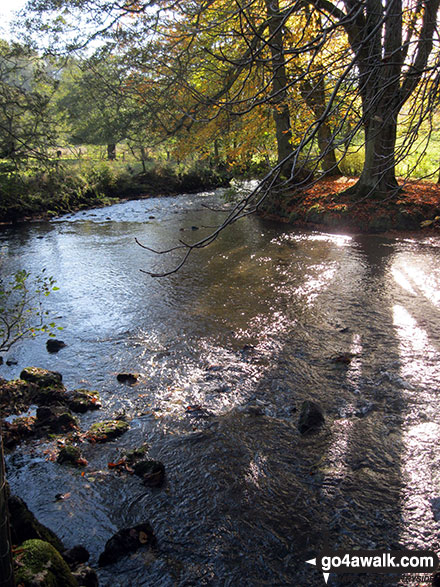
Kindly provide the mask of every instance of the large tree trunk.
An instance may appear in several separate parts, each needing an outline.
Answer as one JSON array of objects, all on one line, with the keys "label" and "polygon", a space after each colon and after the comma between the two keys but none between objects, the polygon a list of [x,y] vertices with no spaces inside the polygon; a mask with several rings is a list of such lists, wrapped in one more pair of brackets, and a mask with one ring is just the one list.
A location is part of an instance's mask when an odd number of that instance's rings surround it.
[{"label": "large tree trunk", "polygon": [[287,159],[293,154],[292,143],[292,138],[290,116],[287,100],[287,76],[285,64],[283,29],[283,16],[280,11],[278,0],[265,0],[266,8],[269,19],[269,27],[270,39],[268,43],[270,47],[271,55],[272,91],[271,104],[274,106],[272,112],[275,125],[277,146],[278,164],[285,162],[281,171],[283,175],[290,177],[291,173],[292,163]]},{"label": "large tree trunk", "polygon": [[[326,119],[322,119],[319,123],[317,132],[318,146],[320,154],[321,165],[325,176],[330,176],[341,175],[336,157],[334,143],[331,129]],[[324,115],[326,107],[325,96],[325,83],[323,77],[322,76],[314,86],[307,81],[304,81],[301,86],[301,94],[308,107],[312,110],[317,120],[321,119]]]},{"label": "large tree trunk", "polygon": [[363,169],[360,177],[355,187],[357,196],[371,196],[381,198],[392,196],[399,188],[395,173],[395,151],[397,124],[396,119],[385,121],[376,115],[365,128],[365,159]]}]

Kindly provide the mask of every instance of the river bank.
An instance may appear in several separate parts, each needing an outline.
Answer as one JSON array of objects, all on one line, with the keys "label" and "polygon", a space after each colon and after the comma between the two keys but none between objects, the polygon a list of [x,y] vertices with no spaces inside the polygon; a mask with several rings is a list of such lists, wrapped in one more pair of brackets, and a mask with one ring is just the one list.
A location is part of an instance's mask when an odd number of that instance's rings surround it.
[{"label": "river bank", "polygon": [[0,223],[9,224],[34,220],[46,220],[68,213],[111,205],[125,200],[162,196],[174,196],[180,193],[195,193],[227,186],[231,177],[226,171],[205,166],[197,166],[182,171],[175,165],[157,165],[141,173],[135,173],[131,167],[123,168],[113,168],[108,162],[97,165],[85,165],[74,167],[61,164],[57,167],[32,175],[16,173],[5,177],[0,177],[0,189],[2,193],[0,204]]},{"label": "river bank", "polygon": [[398,197],[381,200],[366,198],[356,201],[345,191],[356,183],[357,177],[324,178],[318,181],[310,188],[303,190],[293,190],[274,201],[269,197],[268,202],[262,205],[262,216],[269,219],[291,224],[301,228],[364,233],[383,233],[391,231],[415,231],[439,228],[440,222],[440,198],[440,184],[424,181],[409,180],[401,182],[402,190]]}]

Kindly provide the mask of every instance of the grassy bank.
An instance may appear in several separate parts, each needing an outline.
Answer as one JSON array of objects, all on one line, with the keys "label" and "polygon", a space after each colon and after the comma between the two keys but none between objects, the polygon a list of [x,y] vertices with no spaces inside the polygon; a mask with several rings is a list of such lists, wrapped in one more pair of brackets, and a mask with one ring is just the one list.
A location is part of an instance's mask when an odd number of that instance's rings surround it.
[{"label": "grassy bank", "polygon": [[12,222],[40,216],[49,217],[85,208],[107,205],[124,198],[145,197],[159,195],[171,195],[179,193],[199,191],[227,185],[230,178],[228,173],[200,164],[185,168],[172,163],[151,162],[143,168],[116,161],[86,161],[58,160],[41,167],[36,167],[22,171],[12,168],[5,163],[0,164],[0,222]]}]

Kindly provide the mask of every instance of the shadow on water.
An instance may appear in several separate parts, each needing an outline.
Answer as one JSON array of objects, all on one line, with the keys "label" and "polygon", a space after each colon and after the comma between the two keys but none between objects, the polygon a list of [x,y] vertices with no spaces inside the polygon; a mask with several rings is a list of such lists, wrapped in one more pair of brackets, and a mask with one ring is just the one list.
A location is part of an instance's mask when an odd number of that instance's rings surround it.
[{"label": "shadow on water", "polygon": [[[42,248],[22,242],[33,260],[44,257],[50,249],[68,279],[74,276],[79,290],[58,305],[79,322],[69,347],[57,358],[59,370],[78,385],[78,362],[87,377],[114,371],[110,378],[103,375],[105,415],[123,407],[132,419],[130,432],[119,440],[99,448],[83,447],[90,465],[83,477],[47,460],[39,453],[17,452],[8,459],[11,484],[45,522],[60,534],[68,546],[82,541],[96,559],[109,536],[119,528],[150,519],[161,547],[156,558],[141,551],[100,572],[101,586],[170,585],[324,585],[322,576],[304,561],[315,557],[324,544],[334,548],[438,548],[438,454],[440,423],[436,408],[439,333],[434,321],[438,314],[438,281],[426,283],[426,267],[438,279],[439,267],[428,245],[375,237],[347,237],[288,231],[254,220],[235,226],[209,249],[192,258],[180,274],[146,286],[137,273],[142,257],[126,254],[134,233],[160,245],[170,239],[159,223],[88,226],[87,216],[78,227],[67,224],[48,236],[58,241],[56,249],[47,241]],[[115,460],[120,450],[146,441],[151,444],[151,456],[166,463],[167,485],[156,491],[144,487],[134,478],[107,471],[107,462]],[[301,436],[297,429],[298,412],[304,399],[317,400],[326,412],[326,425],[313,435]],[[398,585],[396,577],[331,575],[329,585]],[[114,372],[122,363],[141,371],[141,383],[135,388],[115,386]],[[48,504],[43,490],[49,485],[53,493],[71,491],[70,500]],[[97,323],[103,304],[94,305],[93,296],[104,289],[105,316]],[[86,338],[84,322],[96,325],[96,340]],[[196,218],[186,213],[182,227],[190,229]],[[130,203],[139,218],[145,218],[145,210]],[[81,424],[85,427],[99,415],[86,415]],[[214,224],[216,215],[206,213],[204,224]],[[333,360],[351,352],[348,363]],[[196,404],[200,407],[189,414],[185,406]],[[180,228],[166,217],[175,233]]]}]

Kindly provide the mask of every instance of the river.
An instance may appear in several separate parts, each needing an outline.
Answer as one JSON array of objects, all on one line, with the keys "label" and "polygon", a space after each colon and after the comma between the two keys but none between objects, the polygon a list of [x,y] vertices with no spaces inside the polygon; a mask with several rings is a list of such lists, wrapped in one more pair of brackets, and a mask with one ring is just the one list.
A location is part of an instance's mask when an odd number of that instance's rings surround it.
[{"label": "river", "polygon": [[[1,377],[16,378],[23,367],[33,365],[60,371],[67,389],[86,387],[101,391],[103,409],[80,417],[83,431],[93,422],[124,412],[130,420],[130,431],[112,443],[81,446],[89,464],[84,474],[46,459],[52,443],[23,445],[7,458],[7,473],[12,490],[24,499],[40,520],[54,530],[69,547],[81,542],[90,552],[93,565],[109,537],[119,529],[150,520],[160,545],[157,554],[141,551],[99,571],[101,586],[277,585],[323,586],[323,575],[306,562],[324,548],[440,548],[440,412],[438,408],[440,331],[440,237],[341,235],[302,231],[248,217],[228,228],[210,247],[195,252],[179,272],[157,280],[139,271],[172,269],[182,252],[158,255],[138,247],[134,238],[155,250],[201,239],[224,217],[224,212],[209,210],[201,204],[224,206],[217,193],[137,200],[16,227],[2,227],[0,237],[3,275],[22,267],[36,273],[44,267],[61,289],[47,298],[50,310],[64,330],[60,336],[68,345],[57,354],[47,354],[44,337],[22,342],[9,351],[19,365],[0,367]],[[117,474],[106,467],[122,450],[149,442],[151,455],[166,466],[166,485],[158,490],[145,487],[137,477]],[[301,436],[297,429],[298,413],[304,399],[316,400],[326,412],[325,426],[316,434]],[[329,585],[400,585],[398,576],[330,575]],[[116,374],[122,371],[139,372],[139,382],[133,386],[117,383]],[[354,354],[347,365],[333,360],[344,353]],[[68,500],[56,501],[57,493],[70,494]]]}]

